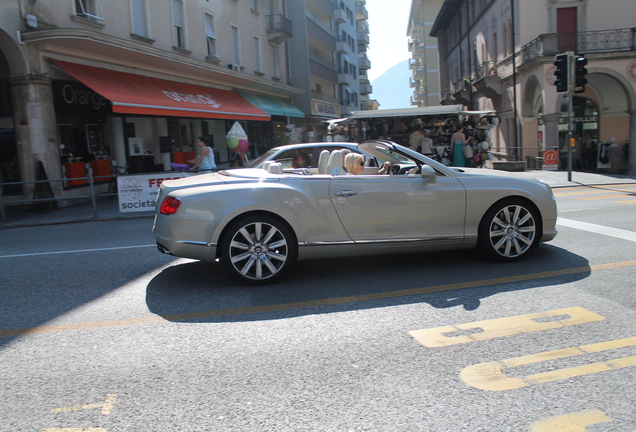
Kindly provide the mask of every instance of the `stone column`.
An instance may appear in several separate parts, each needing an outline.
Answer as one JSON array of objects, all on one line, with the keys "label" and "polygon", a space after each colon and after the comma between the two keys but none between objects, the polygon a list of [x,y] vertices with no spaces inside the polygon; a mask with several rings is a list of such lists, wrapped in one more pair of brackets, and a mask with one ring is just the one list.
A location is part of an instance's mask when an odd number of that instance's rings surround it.
[{"label": "stone column", "polygon": [[[14,119],[19,161],[23,181],[35,181],[37,162],[42,160],[48,179],[61,179],[62,175],[57,136],[55,114],[50,76],[42,74],[30,74],[19,76],[10,77],[11,88],[14,111]],[[51,186],[56,196],[61,196],[62,182],[50,182]],[[24,185],[25,197],[32,196],[33,184]]]},{"label": "stone column", "polygon": [[544,148],[550,150],[559,148],[559,132],[558,128],[559,124],[559,120],[561,116],[560,113],[554,113],[550,114],[543,114],[544,130]]},{"label": "stone column", "polygon": [[628,175],[636,175],[636,110],[629,110],[628,113],[630,117],[629,141],[628,146]]}]

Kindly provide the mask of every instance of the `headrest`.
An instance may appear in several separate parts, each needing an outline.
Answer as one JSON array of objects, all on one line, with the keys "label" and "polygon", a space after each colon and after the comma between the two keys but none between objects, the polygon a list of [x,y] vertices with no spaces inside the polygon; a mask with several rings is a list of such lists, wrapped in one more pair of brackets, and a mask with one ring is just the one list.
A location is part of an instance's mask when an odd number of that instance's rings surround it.
[{"label": "headrest", "polygon": [[336,175],[340,175],[343,171],[343,167],[344,159],[342,154],[340,150],[334,150],[330,155],[328,163],[328,173]]},{"label": "headrest", "polygon": [[318,169],[318,173],[321,174],[326,174],[329,172],[327,166],[328,168],[328,164],[330,153],[328,150],[322,150],[322,151],[319,156]]}]

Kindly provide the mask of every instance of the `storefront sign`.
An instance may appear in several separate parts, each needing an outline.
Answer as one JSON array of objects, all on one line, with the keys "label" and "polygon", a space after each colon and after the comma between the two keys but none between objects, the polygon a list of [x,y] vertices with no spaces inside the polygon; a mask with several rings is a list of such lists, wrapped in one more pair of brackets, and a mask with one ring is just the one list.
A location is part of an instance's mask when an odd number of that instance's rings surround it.
[{"label": "storefront sign", "polygon": [[[594,123],[598,122],[598,116],[596,115],[590,115],[588,116],[573,116],[572,120],[574,124],[581,123]],[[561,116],[559,119],[559,124],[567,124],[568,120],[567,116]],[[539,119],[539,125],[543,125],[544,124],[544,120],[541,116]]]},{"label": "storefront sign", "polygon": [[111,105],[110,101],[83,84],[78,82],[53,80],[52,85],[55,109],[57,114],[107,114],[112,113]]},{"label": "storefront sign", "polygon": [[312,100],[312,114],[320,116],[339,118],[340,116],[340,106],[323,102],[322,101]]},{"label": "storefront sign", "polygon": [[156,200],[160,186],[164,181],[177,179],[189,176],[194,174],[182,173],[172,175],[167,172],[162,174],[138,175],[117,177],[118,189],[119,208],[120,212],[154,211]]}]

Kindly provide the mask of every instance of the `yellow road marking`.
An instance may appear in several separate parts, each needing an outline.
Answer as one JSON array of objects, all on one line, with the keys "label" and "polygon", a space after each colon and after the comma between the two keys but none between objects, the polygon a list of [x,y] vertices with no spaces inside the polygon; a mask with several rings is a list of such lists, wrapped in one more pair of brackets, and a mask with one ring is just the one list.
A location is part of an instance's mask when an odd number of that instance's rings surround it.
[{"label": "yellow road marking", "polygon": [[108,394],[104,402],[100,403],[82,405],[69,407],[57,408],[51,410],[52,413],[65,412],[82,410],[98,408],[102,409],[101,413],[104,415],[107,415],[111,413],[116,399],[117,394]]},{"label": "yellow road marking", "polygon": [[614,193],[623,191],[627,193],[631,192],[636,189],[636,186],[632,187],[625,187],[606,189],[601,190],[595,189],[582,190],[571,192],[556,192],[558,191],[553,192],[555,196],[559,197],[568,196],[575,196],[586,195],[599,194]]},{"label": "yellow road marking", "polygon": [[0,337],[11,337],[27,335],[105,328],[146,324],[161,323],[168,321],[185,321],[250,314],[318,307],[393,298],[470,288],[495,285],[553,277],[626,267],[636,266],[636,260],[574,268],[504,277],[410,289],[320,300],[225,309],[165,315],[157,315],[126,319],[43,326],[24,328],[0,330]]},{"label": "yellow road marking", "polygon": [[467,384],[478,389],[493,391],[499,391],[515,389],[534,384],[538,384],[600,372],[617,369],[625,367],[636,366],[636,356],[632,356],[579,366],[561,369],[530,375],[524,378],[513,378],[503,374],[503,369],[507,367],[515,367],[552,360],[636,345],[636,337],[622,339],[546,352],[469,366],[462,370],[460,374],[461,379]]},{"label": "yellow road marking", "polygon": [[618,201],[613,201],[613,203],[628,204],[636,204],[636,200],[632,199],[634,200]]},{"label": "yellow road marking", "polygon": [[41,431],[44,432],[107,432],[107,428],[46,428]]},{"label": "yellow road marking", "polygon": [[567,414],[562,416],[558,416],[540,420],[534,423],[531,428],[531,432],[586,432],[587,430],[586,426],[611,421],[612,419],[608,417],[605,413],[599,410],[591,410],[582,412]]},{"label": "yellow road marking", "polygon": [[588,201],[597,200],[618,199],[627,197],[626,196],[626,194],[611,194],[613,195],[608,195],[589,197],[581,197],[573,198],[579,200],[584,200]]},{"label": "yellow road marking", "polygon": [[[523,333],[528,333],[604,320],[602,316],[580,307],[572,307],[545,312],[488,320],[453,326],[448,326],[419,330],[409,331],[410,335],[414,337],[420,344],[426,347],[440,347],[491,339]],[[451,336],[447,334],[464,330],[481,330],[483,332],[467,335]],[[569,318],[547,322],[536,322],[537,319],[554,317],[567,314]]]}]

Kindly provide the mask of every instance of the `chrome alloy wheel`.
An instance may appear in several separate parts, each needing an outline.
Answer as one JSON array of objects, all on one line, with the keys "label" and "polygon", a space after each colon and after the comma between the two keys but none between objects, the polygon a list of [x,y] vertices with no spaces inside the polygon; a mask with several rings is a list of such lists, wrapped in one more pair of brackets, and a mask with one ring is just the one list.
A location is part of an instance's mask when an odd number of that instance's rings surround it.
[{"label": "chrome alloy wheel", "polygon": [[289,258],[290,251],[287,237],[281,230],[271,223],[260,221],[253,221],[240,226],[237,230],[233,230],[228,250],[228,256],[233,270],[245,278],[255,281],[269,279],[275,276],[282,270]]},{"label": "chrome alloy wheel", "polygon": [[520,257],[527,253],[534,243],[537,230],[535,218],[529,210],[521,205],[508,205],[501,208],[492,219],[489,226],[489,234],[490,244],[495,252],[507,259],[512,259]]}]

